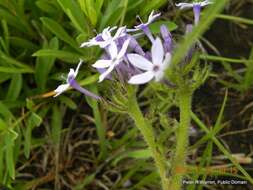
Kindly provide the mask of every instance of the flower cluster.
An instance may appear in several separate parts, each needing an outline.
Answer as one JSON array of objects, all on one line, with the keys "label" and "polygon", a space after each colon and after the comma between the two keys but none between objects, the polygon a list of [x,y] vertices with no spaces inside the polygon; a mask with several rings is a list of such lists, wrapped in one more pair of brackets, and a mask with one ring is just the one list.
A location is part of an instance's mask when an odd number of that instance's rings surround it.
[{"label": "flower cluster", "polygon": [[[163,79],[165,71],[170,65],[173,50],[172,37],[166,25],[160,25],[160,36],[154,36],[150,28],[150,24],[154,22],[160,15],[161,13],[155,14],[153,10],[145,24],[139,17],[141,23],[132,29],[127,29],[127,26],[119,27],[110,27],[106,28],[99,34],[87,42],[81,43],[81,48],[85,48],[93,46],[99,46],[103,51],[101,58],[92,65],[100,74],[99,79],[99,83],[107,79],[111,80],[116,79],[135,85],[144,84],[154,79],[157,83]],[[101,99],[98,96],[81,87],[75,79],[77,75],[82,62],[81,60],[76,69],[70,69],[67,80],[67,83],[59,86],[55,91],[57,96],[59,95],[71,87],[86,95],[96,99]],[[210,1],[206,0],[202,2],[184,3],[175,4],[182,9],[192,7],[195,15],[195,24],[198,24],[199,20],[201,7],[205,6],[211,3]],[[140,36],[139,33],[143,33],[151,43],[151,50],[144,50],[138,42],[136,36]]]}]

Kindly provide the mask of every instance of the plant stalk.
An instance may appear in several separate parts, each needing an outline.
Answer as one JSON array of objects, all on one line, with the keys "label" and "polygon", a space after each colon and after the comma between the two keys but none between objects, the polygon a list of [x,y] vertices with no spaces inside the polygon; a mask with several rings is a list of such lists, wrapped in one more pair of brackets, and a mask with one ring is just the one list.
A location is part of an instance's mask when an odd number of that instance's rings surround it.
[{"label": "plant stalk", "polygon": [[165,190],[169,190],[169,182],[166,176],[167,173],[166,168],[166,159],[159,150],[157,145],[156,144],[155,136],[151,125],[147,122],[145,120],[137,102],[136,98],[135,93],[132,93],[129,98],[129,111],[128,111],[130,116],[134,121],[137,128],[138,128],[142,135],[150,150],[155,163],[155,165],[161,178],[162,185],[162,189]]},{"label": "plant stalk", "polygon": [[171,170],[172,176],[170,182],[170,190],[179,190],[181,189],[182,181],[183,177],[187,170],[186,165],[186,161],[188,142],[189,135],[188,134],[191,118],[191,103],[192,95],[191,91],[186,88],[188,87],[185,88],[180,90],[179,93],[179,98],[180,118],[180,122],[179,127],[177,133],[176,148],[176,152],[175,152],[172,164],[172,172]]}]

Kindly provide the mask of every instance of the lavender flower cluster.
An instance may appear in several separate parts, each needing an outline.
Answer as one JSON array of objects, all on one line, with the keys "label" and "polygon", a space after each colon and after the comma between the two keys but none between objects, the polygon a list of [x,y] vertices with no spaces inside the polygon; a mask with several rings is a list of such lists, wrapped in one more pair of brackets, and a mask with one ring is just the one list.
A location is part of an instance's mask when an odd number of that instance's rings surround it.
[{"label": "lavender flower cluster", "polygon": [[[99,82],[116,77],[121,81],[126,81],[130,84],[137,85],[147,83],[153,79],[157,82],[163,78],[165,70],[170,66],[172,54],[172,36],[166,25],[160,25],[160,30],[161,38],[153,35],[149,27],[160,15],[160,13],[156,14],[155,15],[153,10],[146,23],[143,23],[140,18],[141,23],[133,29],[127,29],[126,26],[120,27],[110,27],[106,28],[98,35],[87,42],[81,44],[82,48],[94,46],[98,46],[105,51],[104,52],[100,60],[96,61],[92,66],[100,73]],[[71,87],[90,97],[99,100],[102,98],[85,89],[79,85],[75,79],[83,62],[81,59],[75,70],[71,68],[67,78],[67,83],[59,86],[55,91],[55,97],[61,94]],[[175,5],[181,8],[179,9],[193,8],[195,20],[195,25],[197,25],[199,21],[201,8],[211,3],[213,3],[208,0],[200,2],[188,3],[180,3]],[[151,51],[144,51],[138,42],[133,33],[144,33],[151,43]]]}]

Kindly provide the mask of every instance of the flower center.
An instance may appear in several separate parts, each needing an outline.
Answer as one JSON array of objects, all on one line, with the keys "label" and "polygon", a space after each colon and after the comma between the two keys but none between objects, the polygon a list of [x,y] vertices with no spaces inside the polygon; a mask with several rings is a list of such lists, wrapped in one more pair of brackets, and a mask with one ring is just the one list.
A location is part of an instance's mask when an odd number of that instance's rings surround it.
[{"label": "flower center", "polygon": [[153,68],[154,73],[155,72],[159,71],[160,68],[159,65],[154,65]]}]

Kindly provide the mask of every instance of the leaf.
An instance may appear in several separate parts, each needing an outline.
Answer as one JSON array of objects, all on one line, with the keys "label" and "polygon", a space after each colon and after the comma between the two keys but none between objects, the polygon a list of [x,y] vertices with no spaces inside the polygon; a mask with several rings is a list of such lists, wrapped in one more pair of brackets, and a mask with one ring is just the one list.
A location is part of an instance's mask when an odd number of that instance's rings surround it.
[{"label": "leaf", "polygon": [[12,77],[10,86],[9,87],[7,94],[5,99],[8,101],[14,101],[18,98],[22,88],[22,75],[20,74],[14,74]]},{"label": "leaf", "polygon": [[34,53],[33,56],[44,57],[44,56],[49,57],[58,58],[63,60],[67,62],[74,63],[78,62],[79,58],[84,59],[81,55],[67,51],[61,50],[44,49],[40,50]]},{"label": "leaf", "polygon": [[148,159],[152,157],[151,151],[148,149],[141,149],[143,150],[139,150],[124,152],[125,153],[119,156],[114,160],[113,165],[117,165],[117,163],[123,159],[127,158],[138,159]]},{"label": "leaf", "polygon": [[53,108],[53,114],[51,126],[52,130],[51,133],[52,131],[52,139],[55,145],[58,145],[60,142],[61,135],[62,119],[62,115],[58,107],[58,106],[55,105]]},{"label": "leaf", "polygon": [[25,64],[6,54],[1,51],[0,50],[0,55],[1,63],[5,66],[2,68],[4,68],[8,66],[10,67],[11,65],[11,69],[18,70],[18,69],[23,70],[29,72],[35,72],[32,70],[34,69],[29,66]]},{"label": "leaf", "polygon": [[243,82],[244,88],[246,90],[247,90],[252,86],[253,82],[253,49],[252,47],[251,53],[249,58],[250,62],[247,63],[246,71]]},{"label": "leaf", "polygon": [[112,26],[116,25],[119,20],[120,20],[123,13],[124,7],[120,1],[120,4],[118,0],[113,0],[109,2],[107,6],[106,11],[101,20],[99,28],[100,32],[106,26]]},{"label": "leaf", "polygon": [[95,178],[96,177],[96,173],[89,175],[85,177],[83,181],[80,181],[82,182],[78,184],[72,189],[75,190],[86,190],[85,186],[89,185],[91,182],[92,184],[92,182]]},{"label": "leaf", "polygon": [[31,146],[32,136],[32,131],[36,126],[38,127],[42,122],[42,118],[38,115],[35,113],[33,111],[28,119],[27,124],[25,131],[24,138],[24,153],[26,158],[28,159],[30,155]]},{"label": "leaf", "polygon": [[71,99],[65,96],[60,96],[59,98],[62,103],[63,103],[71,109],[75,110],[76,108],[77,110],[77,106],[75,102]]},{"label": "leaf", "polygon": [[214,126],[213,130],[213,134],[217,134],[223,127],[223,125],[221,124],[225,109],[225,107],[227,102],[228,94],[228,90],[226,90],[226,91],[222,105],[219,113]]},{"label": "leaf", "polygon": [[13,179],[15,179],[15,170],[14,155],[13,151],[14,147],[14,139],[15,139],[13,135],[14,134],[8,131],[4,136],[5,145],[6,147],[5,152],[5,156],[6,166],[9,176]]},{"label": "leaf", "polygon": [[0,118],[0,135],[1,133],[1,132],[5,131],[7,129],[7,125],[5,121]]},{"label": "leaf", "polygon": [[1,115],[6,119],[4,120],[9,120],[14,118],[14,117],[11,112],[5,104],[3,104],[0,100],[0,115]]},{"label": "leaf", "polygon": [[56,11],[55,12],[56,7],[49,1],[41,0],[37,0],[36,3],[37,7],[38,7],[43,11],[49,13],[55,13]]},{"label": "leaf", "polygon": [[145,15],[150,14],[151,11],[160,8],[160,7],[168,2],[167,0],[148,0],[148,2],[144,3],[141,9],[141,15]]},{"label": "leaf", "polygon": [[95,5],[96,8],[94,9],[98,11],[96,12],[99,13],[100,12],[102,7],[104,3],[104,0],[96,0]]},{"label": "leaf", "polygon": [[[86,96],[87,103],[88,103],[91,108],[92,108],[95,121],[96,129],[97,134],[99,138],[100,150],[100,152],[99,159],[103,159],[106,157],[107,153],[107,143],[108,143],[106,139],[106,130],[104,126],[103,125],[101,114],[99,109],[99,105],[97,101],[91,98]],[[89,90],[90,90],[96,94],[98,94],[98,92],[97,87],[93,85],[94,86],[91,86]]]},{"label": "leaf", "polygon": [[78,46],[78,45],[74,39],[68,34],[62,26],[52,19],[46,17],[42,17],[41,20],[44,25],[54,34],[60,39],[67,43],[74,48],[77,48]]},{"label": "leaf", "polygon": [[3,181],[4,169],[4,164],[5,166],[4,161],[4,155],[5,157],[4,152],[4,148],[2,147],[4,147],[2,143],[0,143],[0,181]]},{"label": "leaf", "polygon": [[167,27],[169,31],[173,31],[173,30],[177,29],[178,26],[173,22],[169,21],[157,21],[159,22],[152,23],[150,26],[151,31],[155,34],[158,34],[160,31],[160,26],[163,25],[167,26]]},{"label": "leaf", "polygon": [[10,67],[0,66],[0,72],[7,73],[17,73],[15,74],[22,73],[33,73],[34,71],[29,69],[19,68]]},{"label": "leaf", "polygon": [[[35,79],[39,89],[40,89],[40,93],[41,92],[45,91],[46,83],[48,80],[48,76],[52,68],[55,61],[56,57],[48,56],[45,56],[41,57],[37,57],[35,71]],[[58,39],[57,38],[53,38],[49,43],[49,44],[44,43],[44,48],[49,48],[53,50],[57,50],[59,45]]]},{"label": "leaf", "polygon": [[15,37],[13,36],[8,38],[11,44],[11,46],[17,47],[20,48],[27,49],[32,51],[36,51],[38,48],[38,46],[32,42],[24,38],[22,38],[15,36]]},{"label": "leaf", "polygon": [[17,17],[13,15],[8,11],[4,9],[1,6],[0,9],[0,15],[1,19],[3,19],[7,21],[7,23],[19,31],[22,32],[26,33],[28,31],[24,28],[26,27],[19,21],[18,17]]},{"label": "leaf", "polygon": [[83,33],[87,33],[88,27],[87,29],[86,21],[83,14],[81,9],[79,5],[73,0],[58,0],[58,2],[61,6],[64,11],[68,16],[75,27],[77,29],[81,32]]},{"label": "leaf", "polygon": [[93,26],[96,26],[98,17],[95,7],[95,3],[94,0],[80,0],[78,1],[81,7],[81,8],[86,15],[89,19]]}]

